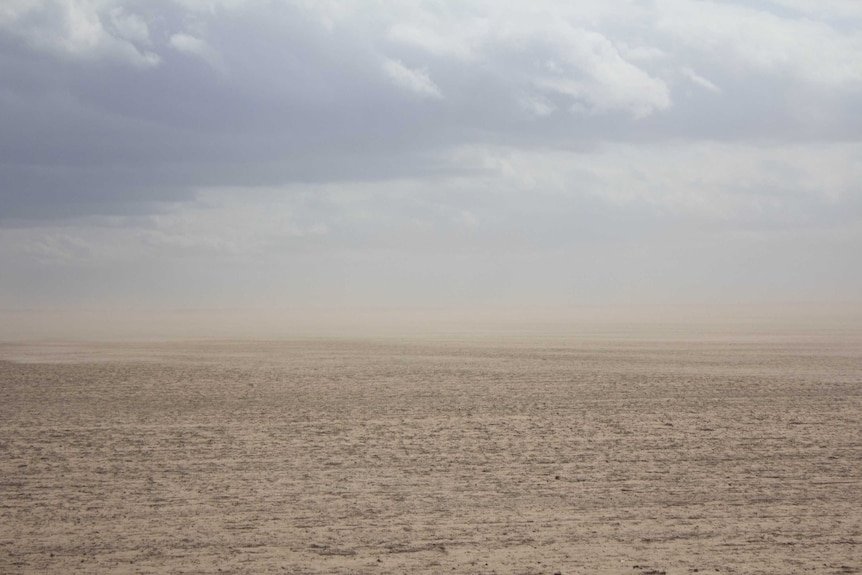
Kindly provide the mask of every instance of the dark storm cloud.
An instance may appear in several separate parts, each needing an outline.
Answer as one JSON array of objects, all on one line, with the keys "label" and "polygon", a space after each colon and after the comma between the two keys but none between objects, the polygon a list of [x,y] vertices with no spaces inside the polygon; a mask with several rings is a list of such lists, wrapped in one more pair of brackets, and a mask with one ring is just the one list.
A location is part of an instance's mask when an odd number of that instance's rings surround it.
[{"label": "dark storm cloud", "polygon": [[403,149],[404,132],[413,130],[423,114],[422,103],[413,108],[391,91],[378,69],[368,77],[353,69],[362,59],[356,40],[346,45],[293,8],[284,7],[270,19],[257,17],[252,23],[223,14],[212,16],[207,24],[220,49],[211,62],[203,54],[182,53],[161,45],[159,65],[143,68],[105,60],[77,60],[37,51],[4,37],[0,74],[6,81],[0,91],[0,176],[2,207],[0,219],[51,217],[141,209],[163,200],[186,200],[195,187],[210,185],[256,185],[327,178],[367,177],[405,173],[404,162],[385,167],[383,157]]},{"label": "dark storm cloud", "polygon": [[[80,4],[54,1],[30,12],[13,2],[0,33],[0,221],[146,212],[164,203],[189,201],[197,188],[436,176],[465,168],[444,163],[448,150],[467,145],[592,149],[603,141],[642,142],[678,139],[747,140],[855,139],[860,135],[859,66],[851,59],[859,39],[831,28],[836,19],[804,20],[798,9],[773,3],[723,6],[708,3],[662,2],[627,13],[628,5],[569,10],[553,2],[522,15],[517,6],[472,4],[463,9],[425,8],[407,3],[391,13],[346,2],[333,12],[299,3],[215,3],[208,11],[183,2],[99,2]],[[817,55],[797,63],[785,39],[795,32],[802,51],[823,48],[819,71]],[[698,10],[714,21],[709,37],[698,36]],[[759,25],[765,36],[761,44],[751,40]],[[747,24],[733,28],[733,18]],[[795,14],[785,27],[782,17]]]}]

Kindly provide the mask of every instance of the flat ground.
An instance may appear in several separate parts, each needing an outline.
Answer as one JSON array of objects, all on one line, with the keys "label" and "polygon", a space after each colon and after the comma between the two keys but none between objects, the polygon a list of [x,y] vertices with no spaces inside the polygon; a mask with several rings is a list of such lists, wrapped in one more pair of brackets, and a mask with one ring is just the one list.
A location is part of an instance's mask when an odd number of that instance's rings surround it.
[{"label": "flat ground", "polygon": [[519,573],[523,574],[862,573],[862,347],[839,337],[775,337],[757,338],[668,339],[590,338],[419,340],[315,340],[92,345],[0,344],[0,573]]}]

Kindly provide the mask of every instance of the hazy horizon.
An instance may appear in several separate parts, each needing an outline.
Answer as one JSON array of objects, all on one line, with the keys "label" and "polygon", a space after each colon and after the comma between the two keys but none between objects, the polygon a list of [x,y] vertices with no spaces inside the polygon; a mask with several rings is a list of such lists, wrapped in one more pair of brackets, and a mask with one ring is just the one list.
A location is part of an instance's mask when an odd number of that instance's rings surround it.
[{"label": "hazy horizon", "polygon": [[0,342],[76,341],[83,342],[134,341],[193,339],[251,340],[331,337],[342,338],[496,338],[581,338],[706,339],[730,337],[742,342],[749,338],[823,338],[830,340],[862,341],[862,310],[857,305],[800,303],[793,305],[760,304],[736,305],[635,305],[560,307],[481,308],[463,309],[439,308],[338,308],[151,310],[126,311],[86,310],[0,310]]}]

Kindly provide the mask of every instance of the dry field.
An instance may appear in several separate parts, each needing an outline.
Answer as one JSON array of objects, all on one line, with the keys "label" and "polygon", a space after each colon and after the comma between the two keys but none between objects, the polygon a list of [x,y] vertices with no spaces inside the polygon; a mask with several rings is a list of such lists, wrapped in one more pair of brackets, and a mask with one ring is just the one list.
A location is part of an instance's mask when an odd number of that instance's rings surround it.
[{"label": "dry field", "polygon": [[857,339],[776,337],[687,340],[605,339],[315,340],[88,345],[0,345],[0,573],[251,573],[519,573],[523,574],[862,573],[862,350]]}]

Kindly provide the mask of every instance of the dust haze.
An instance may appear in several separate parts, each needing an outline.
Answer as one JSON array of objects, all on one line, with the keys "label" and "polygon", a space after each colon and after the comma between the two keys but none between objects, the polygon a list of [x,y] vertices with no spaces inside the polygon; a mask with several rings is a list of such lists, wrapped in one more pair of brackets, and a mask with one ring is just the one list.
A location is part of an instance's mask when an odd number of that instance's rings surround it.
[{"label": "dust haze", "polygon": [[564,307],[492,307],[463,309],[438,307],[412,308],[358,308],[332,307],[256,310],[216,310],[210,309],[133,311],[123,310],[0,310],[0,341],[15,342],[61,341],[96,342],[125,341],[257,339],[319,337],[379,338],[404,336],[416,339],[455,336],[519,336],[532,335],[583,336],[598,335],[658,338],[724,336],[728,337],[777,336],[816,332],[853,335],[862,327],[862,308],[856,305],[799,303],[794,305],[631,305]]}]

